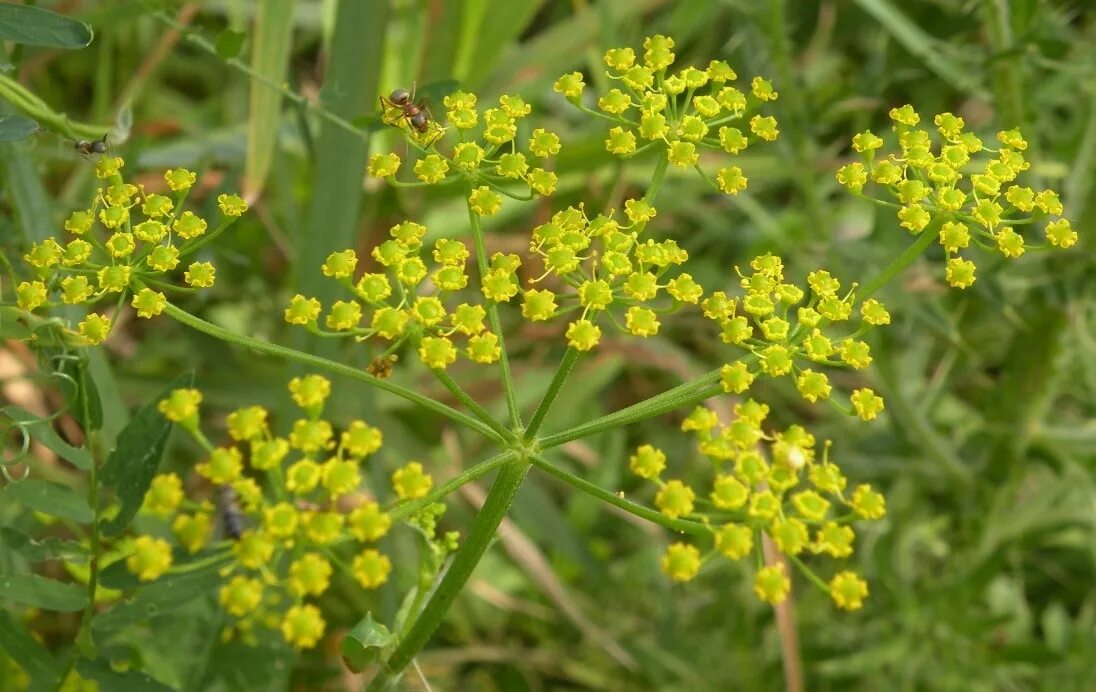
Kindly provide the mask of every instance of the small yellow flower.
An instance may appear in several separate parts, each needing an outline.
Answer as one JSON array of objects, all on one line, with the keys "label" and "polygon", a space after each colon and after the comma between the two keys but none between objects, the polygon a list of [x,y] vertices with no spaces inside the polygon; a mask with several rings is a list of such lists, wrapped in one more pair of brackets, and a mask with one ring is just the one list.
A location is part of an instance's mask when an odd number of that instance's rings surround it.
[{"label": "small yellow flower", "polygon": [[753,549],[753,530],[749,527],[741,524],[729,523],[721,527],[716,534],[716,549],[729,559],[735,560],[740,559],[751,553]]},{"label": "small yellow flower", "polygon": [[425,472],[421,463],[412,461],[394,472],[391,478],[393,488],[400,500],[418,499],[425,496],[433,486],[433,478]]},{"label": "small yellow flower", "polygon": [[166,298],[163,293],[146,288],[144,288],[137,293],[133,298],[131,304],[136,310],[139,317],[146,318],[151,318],[162,313],[166,306]]},{"label": "small yellow flower", "polygon": [[837,607],[847,610],[855,610],[860,608],[868,594],[868,584],[852,571],[844,571],[837,574],[829,583],[829,591],[832,598]]},{"label": "small yellow flower", "polygon": [[126,559],[126,566],[128,571],[136,575],[140,581],[153,581],[166,572],[171,567],[172,561],[171,545],[165,540],[144,535],[136,538],[133,543],[133,551]]},{"label": "small yellow flower", "polygon": [[693,502],[695,498],[695,492],[680,480],[669,480],[658,492],[655,499],[655,504],[663,514],[671,518],[677,518],[681,516],[691,514],[694,508]]},{"label": "small yellow flower", "polygon": [[142,511],[161,517],[167,517],[174,513],[184,498],[182,482],[178,475],[172,473],[156,475],[151,482],[142,505]]},{"label": "small yellow flower", "polygon": [[468,200],[469,205],[475,213],[481,216],[489,216],[498,212],[501,208],[502,201],[500,195],[486,186],[479,186],[470,193]]},{"label": "small yellow flower", "polygon": [[285,640],[296,649],[308,649],[314,647],[323,635],[325,630],[326,624],[319,609],[311,604],[292,606],[286,613],[281,624],[281,631]]},{"label": "small yellow flower", "polygon": [[601,335],[601,329],[588,319],[579,319],[569,324],[565,334],[568,341],[569,345],[580,351],[588,351],[595,347],[599,342]]},{"label": "small yellow flower", "polygon": [[220,589],[218,598],[221,604],[228,613],[236,617],[244,617],[254,612],[262,602],[263,588],[261,580],[246,577],[242,575],[236,575]]},{"label": "small yellow flower", "polygon": [[367,502],[351,512],[348,518],[348,530],[361,542],[376,542],[386,535],[391,525],[391,519],[388,514],[382,511],[378,503],[374,502]]},{"label": "small yellow flower", "polygon": [[198,408],[203,399],[200,391],[196,389],[175,389],[167,397],[159,402],[158,409],[169,421],[181,423],[197,422]]},{"label": "small yellow flower", "polygon": [[375,549],[370,548],[364,550],[354,558],[352,565],[352,572],[361,586],[367,589],[375,589],[387,582],[392,566],[389,558]]},{"label": "small yellow flower", "polygon": [[260,569],[267,566],[273,555],[275,546],[272,538],[262,533],[253,531],[246,531],[233,545],[233,551],[240,564],[250,569]]},{"label": "small yellow flower", "polygon": [[198,288],[208,288],[213,286],[215,282],[215,267],[209,262],[193,262],[184,273],[184,281],[189,285]]},{"label": "small yellow flower", "polygon": [[394,153],[374,153],[370,158],[368,165],[368,172],[370,176],[377,177],[387,177],[394,176],[398,170],[401,164],[400,157]]},{"label": "small yellow flower", "polygon": [[562,76],[554,83],[553,88],[555,91],[562,94],[570,100],[574,101],[580,98],[585,85],[582,74],[578,72],[573,72]]},{"label": "small yellow flower", "polygon": [[638,476],[649,480],[658,478],[666,465],[666,455],[660,450],[649,444],[644,444],[638,448],[629,460],[629,469]]},{"label": "small yellow flower", "polygon": [[674,581],[681,582],[689,581],[696,576],[700,567],[700,553],[696,547],[685,543],[678,542],[669,546],[661,561],[662,571]]},{"label": "small yellow flower", "polygon": [[164,177],[166,183],[171,190],[177,192],[182,192],[190,189],[196,180],[196,175],[194,172],[180,168],[178,169],[171,169],[165,172]]},{"label": "small yellow flower", "polygon": [[785,573],[783,563],[762,568],[757,573],[754,580],[754,591],[760,599],[771,604],[777,604],[784,601],[790,591],[791,583]]},{"label": "small yellow flower", "polygon": [[172,530],[179,542],[191,553],[195,553],[205,547],[212,532],[212,516],[204,511],[194,515],[179,514],[172,523]]},{"label": "small yellow flower", "polygon": [[318,553],[310,552],[303,555],[291,563],[289,573],[288,587],[291,592],[298,595],[309,595],[318,596],[323,594],[328,588],[333,570],[329,561]]},{"label": "small yellow flower", "polygon": [[247,211],[248,207],[244,199],[238,195],[234,194],[220,194],[217,199],[219,209],[224,216],[231,217],[238,217]]}]

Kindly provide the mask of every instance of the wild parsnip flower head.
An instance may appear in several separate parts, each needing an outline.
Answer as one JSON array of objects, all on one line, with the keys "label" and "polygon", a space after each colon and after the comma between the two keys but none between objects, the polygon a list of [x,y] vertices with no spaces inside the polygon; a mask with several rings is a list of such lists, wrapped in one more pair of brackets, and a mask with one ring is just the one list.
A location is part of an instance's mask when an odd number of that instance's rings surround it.
[{"label": "wild parsnip flower head", "polygon": [[[931,226],[946,254],[945,278],[952,287],[967,288],[977,280],[974,260],[962,256],[977,247],[1015,260],[1028,249],[1069,248],[1077,242],[1077,234],[1066,217],[1058,193],[1051,189],[1036,190],[1021,183],[1022,174],[1031,166],[1023,155],[1028,145],[1018,129],[999,131],[991,142],[965,130],[964,118],[946,112],[936,115],[929,126],[910,105],[890,110],[896,147],[869,130],[854,136],[851,146],[861,159],[839,168],[836,180],[852,192],[896,208],[900,226],[917,235]],[[1033,230],[1042,227],[1042,241]],[[1024,236],[1025,226],[1034,228]]]},{"label": "wild parsnip flower head", "polygon": [[[371,456],[382,448],[381,430],[359,419],[340,426],[321,417],[332,386],[327,378],[313,374],[293,378],[287,389],[304,416],[292,422],[287,435],[272,428],[269,411],[254,404],[233,410],[225,418],[226,439],[224,446],[214,447],[194,467],[195,478],[186,483],[174,472],[154,476],[140,511],[163,522],[183,550],[199,559],[215,556],[231,559],[222,571],[224,578],[217,600],[232,619],[231,630],[251,634],[258,627],[279,632],[286,642],[297,648],[316,646],[326,627],[322,613],[308,600],[322,597],[337,579],[337,567],[363,589],[376,589],[388,582],[393,562],[374,545],[392,529],[391,507],[425,497],[435,481],[420,462],[410,462],[393,472],[390,486],[378,490],[392,499],[388,507],[368,498],[363,483]],[[172,569],[172,544],[164,539],[143,535],[135,540],[125,566],[142,581],[153,581]],[[167,419],[183,424],[204,445],[210,444],[199,430],[200,392],[192,388],[172,391],[158,406]],[[433,527],[440,513],[435,505],[405,519],[421,527],[437,562],[457,547],[455,535],[435,536]],[[225,512],[233,514],[231,533]],[[188,499],[187,490],[197,495]]]},{"label": "wild parsnip flower head", "polygon": [[[216,283],[215,268],[210,262],[181,263],[182,259],[226,230],[248,207],[242,198],[234,194],[220,194],[217,201],[221,216],[214,224],[182,206],[197,177],[194,172],[176,168],[164,174],[164,183],[171,196],[147,191],[143,186],[124,182],[120,174],[125,161],[117,157],[101,157],[96,164],[96,177],[101,181],[89,208],[72,212],[63,225],[66,234],[31,245],[23,258],[39,280],[20,282],[16,287],[17,305],[30,313],[63,304],[83,306],[90,311],[127,299],[140,318],[150,319],[164,312],[168,298],[159,288],[165,284],[188,288],[210,288]],[[103,313],[91,312],[71,332],[76,343],[101,344],[109,335],[115,321]]]},{"label": "wild parsnip flower head", "polygon": [[[438,120],[430,120],[429,132],[424,134],[409,126],[400,109],[385,107],[384,122],[404,128],[410,138],[425,154],[410,168],[417,182],[409,183],[396,180],[402,164],[399,155],[391,152],[373,154],[366,169],[369,176],[388,179],[399,185],[430,185],[463,182],[470,191],[468,198],[470,205],[479,216],[492,216],[503,207],[503,196],[529,200],[535,196],[546,197],[554,193],[558,182],[556,174],[549,170],[546,162],[561,151],[559,135],[542,128],[533,129],[528,140],[518,138],[518,123],[532,112],[531,106],[514,94],[503,94],[496,105],[480,109],[476,95],[457,90],[444,98],[446,129]],[[438,148],[444,132],[455,131],[460,139],[447,154]],[[521,183],[525,189],[513,190],[514,183]]]},{"label": "wild parsnip flower head", "polygon": [[[840,561],[851,557],[855,538],[854,521],[882,519],[886,511],[883,496],[866,484],[847,492],[845,475],[829,456],[829,442],[819,445],[814,436],[799,424],[780,429],[767,424],[770,407],[748,398],[735,406],[733,420],[723,421],[715,411],[700,405],[682,421],[681,429],[694,435],[697,452],[709,460],[714,473],[709,486],[701,488],[677,479],[663,480],[662,475],[667,466],[666,453],[647,443],[637,448],[629,461],[633,473],[657,486],[653,502],[660,512],[671,519],[692,521],[708,529],[708,536],[715,553],[733,561],[744,560],[762,549],[756,536],[765,532],[781,552],[789,556],[824,555]],[[672,544],[662,560],[663,571],[676,582],[691,579],[699,567],[699,549],[690,543]],[[779,565],[758,570],[754,584],[758,598],[776,604],[785,598],[792,583]],[[850,609],[859,607],[868,587],[852,572],[844,571],[830,588],[837,606]]]},{"label": "wild parsnip flower head", "polygon": [[565,74],[555,82],[554,89],[583,111],[612,122],[604,143],[606,151],[626,159],[653,148],[662,148],[670,165],[680,168],[695,168],[715,188],[729,195],[737,195],[749,183],[738,166],[728,166],[718,169],[713,178],[700,167],[701,150],[719,150],[736,156],[753,143],[774,141],[780,132],[775,117],[759,114],[758,109],[779,96],[770,82],[755,76],[747,88],[740,89],[732,85],[739,77],[725,61],[712,61],[705,69],[689,66],[672,73],[669,69],[675,60],[673,40],[659,34],[644,39],[642,57],[629,47],[614,48],[605,52],[606,76],[616,85],[596,99],[597,111],[589,108],[584,97],[585,83],[580,73]]}]

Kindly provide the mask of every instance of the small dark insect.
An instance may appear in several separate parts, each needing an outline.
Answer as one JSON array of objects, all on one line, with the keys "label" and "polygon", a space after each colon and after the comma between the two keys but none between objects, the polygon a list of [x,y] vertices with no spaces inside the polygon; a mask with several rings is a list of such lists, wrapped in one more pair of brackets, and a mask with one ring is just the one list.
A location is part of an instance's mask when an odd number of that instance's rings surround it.
[{"label": "small dark insect", "polygon": [[367,368],[367,373],[380,379],[384,379],[390,376],[392,372],[394,364],[398,361],[398,356],[394,355],[390,355],[385,357],[378,357],[373,359]]},{"label": "small dark insect", "polygon": [[225,535],[232,540],[239,540],[246,529],[246,519],[238,504],[236,491],[230,485],[219,485],[216,490],[216,503]]},{"label": "small dark insect", "polygon": [[107,139],[108,135],[104,134],[100,139],[90,140],[80,140],[75,142],[74,147],[77,152],[85,156],[90,156],[94,154],[104,154],[108,149]]},{"label": "small dark insect", "polygon": [[393,90],[387,98],[381,95],[380,99],[386,122],[391,122],[388,114],[389,110],[399,111],[397,117],[405,118],[411,127],[426,138],[424,146],[428,147],[444,135],[445,131],[434,119],[428,107],[415,101],[414,86],[412,92],[402,89]]}]

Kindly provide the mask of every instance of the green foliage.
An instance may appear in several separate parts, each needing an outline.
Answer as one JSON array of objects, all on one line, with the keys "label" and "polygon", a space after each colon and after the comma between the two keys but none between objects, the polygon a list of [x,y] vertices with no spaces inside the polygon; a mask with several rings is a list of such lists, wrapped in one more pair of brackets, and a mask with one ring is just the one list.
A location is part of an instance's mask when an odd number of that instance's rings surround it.
[{"label": "green foliage", "polygon": [[[1096,685],[1093,519],[1096,383],[1092,246],[1096,149],[1096,15],[1087,4],[1061,0],[788,2],[331,2],[188,5],[151,2],[0,5],[0,238],[0,321],[5,369],[0,510],[0,690],[97,683],[99,689],[334,689],[395,680],[442,689],[780,689],[800,669],[810,689],[1087,689]],[[740,74],[746,117],[661,141],[653,98],[679,89],[666,72],[646,87],[619,53],[606,71],[605,51],[627,45],[644,61],[644,36],[673,36],[674,69],[725,61]],[[834,567],[814,522],[824,491],[789,490],[783,522],[768,522],[760,486],[738,510],[742,440],[755,437],[775,469],[830,460],[850,483],[826,518],[856,532],[855,553]],[[383,431],[383,445],[360,463],[361,491],[298,490],[341,453],[295,448],[282,476],[258,467],[245,419],[263,411],[262,437],[291,439],[296,421],[330,422],[334,441],[357,420]],[[150,219],[135,202],[159,191],[210,224],[210,232],[179,238],[195,273],[140,269],[147,247],[117,236]],[[218,487],[233,485],[246,529],[263,525],[275,505],[302,523],[280,539],[264,574],[246,570],[221,525]],[[132,207],[134,220],[80,237],[96,247],[85,265],[49,260],[72,211]],[[350,532],[325,547],[304,526],[319,508],[361,509],[357,530],[380,538],[364,549]],[[141,270],[123,290],[61,305],[63,279],[86,275],[94,292],[105,265]],[[658,297],[638,299],[614,268],[658,256],[688,255],[688,263],[656,266]],[[429,137],[408,136],[409,118],[376,98],[415,85],[430,107]],[[720,91],[698,81],[667,120],[703,115]],[[284,385],[307,370],[333,377],[322,404]],[[765,600],[780,600],[789,578],[798,649]],[[786,570],[762,567],[762,529],[793,559]],[[109,131],[110,153],[84,159],[72,147]],[[240,450],[240,478],[218,472],[219,448]],[[251,209],[229,225],[218,215],[246,188]],[[623,251],[600,219],[612,218],[637,244]],[[379,331],[375,312],[406,313],[404,327]],[[820,266],[842,280],[842,290],[815,290]],[[238,618],[257,590],[281,600]],[[840,349],[827,356],[807,343],[815,328]],[[549,272],[550,253],[580,257],[573,269]],[[165,397],[165,391],[198,388],[201,403]],[[769,320],[794,287],[805,301]],[[734,318],[753,313],[753,331],[740,341]],[[852,614],[859,588],[846,569],[864,578],[870,594]],[[887,498],[885,519],[853,521],[876,513],[875,490]],[[167,191],[164,168],[195,181]],[[291,589],[325,582],[322,595],[302,597]],[[958,156],[948,171],[917,165],[946,157]],[[135,190],[116,204],[109,188],[129,183]],[[753,552],[733,562],[747,535]]]}]

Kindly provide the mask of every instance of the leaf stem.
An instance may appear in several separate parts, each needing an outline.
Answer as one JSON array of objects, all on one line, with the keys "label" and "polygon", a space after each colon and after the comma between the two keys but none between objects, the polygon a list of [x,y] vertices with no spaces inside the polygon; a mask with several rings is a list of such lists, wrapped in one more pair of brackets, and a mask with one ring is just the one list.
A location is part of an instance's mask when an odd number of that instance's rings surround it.
[{"label": "leaf stem", "polygon": [[913,243],[859,290],[856,297],[860,300],[864,300],[894,279],[900,273],[914,262],[927,247],[936,239],[939,229],[948,218],[945,214],[933,218],[917,237]]},{"label": "leaf stem", "polygon": [[624,498],[565,470],[549,461],[541,455],[533,453],[529,458],[535,467],[561,480],[577,489],[634,515],[674,531],[692,534],[708,534],[712,531],[707,525],[695,521],[670,518],[657,511],[631,501]]},{"label": "leaf stem", "polygon": [[[499,360],[504,390],[512,428],[516,430],[521,428],[522,424],[520,413],[518,408],[513,381],[510,370],[508,355],[502,330],[497,304],[492,301],[487,301],[487,308],[488,320],[492,330],[498,338],[501,355]],[[484,236],[480,216],[475,211],[467,200],[467,196],[472,193],[472,185],[469,181],[466,191],[466,203],[468,211],[469,222],[472,233],[479,273],[481,280],[486,276],[488,268]]]},{"label": "leaf stem", "polygon": [[503,440],[509,442],[515,440],[514,434],[499,423],[479,404],[443,369],[431,369],[440,382],[460,401],[466,406],[471,413],[497,433]]},{"label": "leaf stem", "polygon": [[168,302],[165,308],[166,313],[179,322],[221,340],[324,370],[356,380],[398,396],[448,418],[489,438],[500,442],[504,441],[496,431],[470,416],[407,388],[373,376],[359,369],[324,358],[235,333],[205,321]]},{"label": "leaf stem", "polygon": [[473,466],[463,471],[418,500],[401,504],[388,511],[390,519],[394,523],[419,512],[424,508],[441,500],[462,486],[479,478],[502,465],[516,458],[516,452],[507,450]]},{"label": "leaf stem", "polygon": [[561,388],[572,370],[580,352],[570,345],[563,357],[551,382],[546,392],[534,413],[525,432],[525,440],[532,440],[540,428],[552,406]]}]

